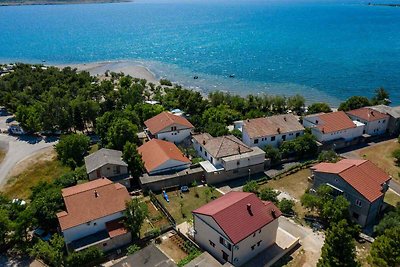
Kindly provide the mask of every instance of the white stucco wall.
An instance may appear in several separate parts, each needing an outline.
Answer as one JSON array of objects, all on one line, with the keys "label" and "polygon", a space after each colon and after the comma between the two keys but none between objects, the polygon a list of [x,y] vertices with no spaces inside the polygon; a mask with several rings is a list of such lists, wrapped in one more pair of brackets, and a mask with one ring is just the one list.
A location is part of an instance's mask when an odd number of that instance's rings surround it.
[{"label": "white stucco wall", "polygon": [[190,163],[187,163],[171,159],[167,161],[166,162],[155,169],[153,171],[149,172],[150,175],[170,171],[177,171],[185,169],[190,167]]},{"label": "white stucco wall", "polygon": [[[228,241],[232,246],[230,251],[224,245],[220,244],[220,237],[222,237],[226,240],[229,240],[222,230],[211,217],[202,215],[194,214],[195,242],[202,248],[208,252],[221,262],[224,262],[222,255],[222,250],[229,255],[228,260],[230,262],[236,266],[240,266],[242,265],[255,256],[263,250],[275,243],[277,230],[279,225],[278,219],[265,226],[261,229],[250,235],[235,245]],[[210,240],[216,245],[214,246],[210,245]],[[255,249],[251,249],[253,245]]]},{"label": "white stucco wall", "polygon": [[118,212],[111,215],[94,220],[90,222],[86,223],[67,229],[63,231],[64,239],[66,244],[70,243],[73,241],[95,233],[106,229],[106,222],[107,222],[123,217],[123,212]]},{"label": "white stucco wall", "polygon": [[316,138],[318,141],[323,142],[340,139],[341,138],[345,139],[346,141],[350,141],[358,137],[362,136],[364,129],[364,125],[360,125],[355,128],[348,129],[340,131],[330,133],[326,133],[324,134],[317,128],[311,128],[312,133]]},{"label": "white stucco wall", "polygon": [[210,154],[204,147],[195,140],[193,140],[193,146],[195,149],[198,155],[204,159],[209,161],[210,162],[215,166],[218,165],[222,165],[222,163],[220,160],[213,157]]},{"label": "white stucco wall", "polygon": [[380,135],[386,133],[389,121],[389,118],[385,119],[378,120],[372,121],[368,122],[370,121],[363,120],[352,115],[348,114],[351,119],[354,120],[358,121],[364,124],[365,124],[365,133],[373,136],[374,135]]},{"label": "white stucco wall", "polygon": [[236,157],[227,157],[222,159],[222,163],[225,170],[229,171],[230,170],[234,170],[234,169],[246,167],[264,163],[265,157],[265,152],[261,151],[258,152],[261,152],[256,154],[252,153],[246,153]]},{"label": "white stucco wall", "polygon": [[[155,137],[158,139],[176,143],[180,143],[181,142],[185,139],[190,136],[191,132],[191,129],[186,128],[180,125],[174,125],[169,127],[157,133]],[[176,131],[171,131],[171,127],[176,127]]]},{"label": "white stucco wall", "polygon": [[[252,147],[256,146],[260,148],[264,148],[266,145],[270,145],[274,147],[278,147],[283,141],[289,141],[295,139],[295,138],[304,134],[304,131],[297,131],[272,135],[265,136],[256,138],[250,138],[248,134],[245,130],[243,130],[242,135],[243,142],[247,145],[251,147]],[[255,139],[259,140],[257,144],[255,144]],[[272,141],[271,137],[275,137],[275,140]],[[286,136],[285,140],[283,140],[283,136]]]},{"label": "white stucco wall", "polygon": [[110,164],[106,164],[100,168],[100,177],[97,176],[97,170],[93,170],[95,171],[89,173],[88,176],[89,176],[89,180],[94,180],[103,177],[112,177],[124,174],[128,174],[128,170],[127,166],[120,166],[120,173],[116,173],[116,171],[117,165]]}]

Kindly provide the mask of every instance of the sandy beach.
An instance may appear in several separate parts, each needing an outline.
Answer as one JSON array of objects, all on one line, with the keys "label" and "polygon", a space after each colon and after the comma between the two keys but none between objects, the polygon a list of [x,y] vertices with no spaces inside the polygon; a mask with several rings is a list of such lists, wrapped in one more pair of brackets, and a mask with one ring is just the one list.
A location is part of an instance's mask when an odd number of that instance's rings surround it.
[{"label": "sandy beach", "polygon": [[123,61],[117,61],[113,62],[101,62],[81,64],[77,64],[55,65],[61,68],[68,66],[78,69],[80,71],[88,71],[91,75],[96,76],[100,76],[104,75],[106,71],[114,72],[118,73],[122,72],[133,77],[138,78],[145,79],[149,82],[158,83],[159,81],[154,73],[144,66],[140,65],[141,64],[137,62]]}]

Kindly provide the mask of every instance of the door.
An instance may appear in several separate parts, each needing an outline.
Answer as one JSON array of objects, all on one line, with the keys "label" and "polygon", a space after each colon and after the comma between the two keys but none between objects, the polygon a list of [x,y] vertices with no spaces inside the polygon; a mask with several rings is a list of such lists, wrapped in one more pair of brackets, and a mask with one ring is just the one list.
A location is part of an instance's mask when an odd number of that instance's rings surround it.
[{"label": "door", "polygon": [[223,251],[222,252],[222,256],[224,261],[228,261],[228,259],[229,255]]},{"label": "door", "polygon": [[100,169],[97,169],[96,172],[97,178],[101,178],[101,174]]}]

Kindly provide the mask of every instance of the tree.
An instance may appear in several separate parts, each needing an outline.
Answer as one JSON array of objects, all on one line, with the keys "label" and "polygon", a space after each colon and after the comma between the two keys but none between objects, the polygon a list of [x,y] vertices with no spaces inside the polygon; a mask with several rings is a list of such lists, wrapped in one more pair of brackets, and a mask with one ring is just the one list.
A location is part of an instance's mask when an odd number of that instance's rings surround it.
[{"label": "tree", "polygon": [[107,142],[106,146],[109,148],[123,151],[124,146],[128,141],[134,143],[138,143],[138,139],[137,134],[138,130],[137,126],[130,122],[129,120],[125,119],[119,119],[113,123],[108,130],[106,138]]},{"label": "tree", "polygon": [[11,230],[12,223],[9,217],[9,213],[5,208],[1,207],[0,208],[0,251],[2,251],[2,248],[6,245],[7,241],[7,236],[8,234]]},{"label": "tree", "polygon": [[297,94],[297,95],[292,96],[287,99],[287,107],[298,114],[302,114],[304,109],[305,103],[305,98],[302,96]]},{"label": "tree", "polygon": [[331,108],[330,107],[327,103],[321,102],[317,102],[319,103],[314,103],[309,106],[308,106],[307,110],[307,114],[310,114],[323,113],[321,112],[326,113],[332,112]]},{"label": "tree", "polygon": [[345,111],[347,111],[357,109],[363,107],[370,106],[371,104],[368,98],[360,96],[352,96],[344,102],[340,104],[338,110]]},{"label": "tree", "polygon": [[266,188],[262,188],[259,194],[260,199],[264,201],[270,201],[276,203],[278,203],[279,202],[277,198],[277,197],[279,194],[279,192],[277,192],[271,188],[267,187]]},{"label": "tree", "polygon": [[396,227],[394,228],[385,230],[384,234],[377,237],[372,244],[368,260],[373,266],[386,267],[396,266],[400,266],[400,227]]},{"label": "tree", "polygon": [[140,230],[143,223],[148,213],[148,209],[146,204],[142,202],[140,202],[136,197],[129,202],[126,203],[126,209],[124,213],[125,215],[125,225],[130,232],[131,230],[132,238],[135,239],[139,239],[140,237]]},{"label": "tree", "polygon": [[212,122],[206,125],[208,126],[205,127],[205,131],[214,137],[223,136],[228,134],[229,132],[229,131],[225,124],[221,123],[218,123]]},{"label": "tree", "polygon": [[396,149],[396,150],[392,152],[392,156],[394,157],[396,164],[396,165],[400,166],[400,149]]},{"label": "tree", "polygon": [[399,203],[395,210],[385,214],[384,218],[379,222],[379,224],[374,227],[374,230],[377,235],[382,235],[386,230],[396,228],[400,228],[400,205]]},{"label": "tree", "polygon": [[318,156],[318,161],[322,162],[326,162],[335,163],[340,159],[337,153],[333,150],[323,150]]},{"label": "tree", "polygon": [[93,266],[93,263],[98,261],[102,259],[104,255],[103,251],[98,248],[94,246],[77,252],[74,252],[70,253],[66,259],[66,266],[74,267],[77,266]]},{"label": "tree", "polygon": [[387,105],[390,103],[389,98],[389,93],[382,87],[379,88],[375,90],[375,94],[373,98],[371,99],[371,103],[374,105],[381,105],[379,104]]},{"label": "tree", "polygon": [[265,153],[265,157],[270,159],[272,164],[274,164],[279,163],[282,157],[282,155],[279,149],[277,148],[275,148],[271,145],[266,145],[264,149]]},{"label": "tree", "polygon": [[123,149],[123,156],[122,154],[123,159],[128,165],[129,170],[133,178],[138,178],[143,174],[144,170],[144,163],[143,163],[141,154],[138,152],[136,144],[127,141]]},{"label": "tree", "polygon": [[134,244],[132,245],[130,245],[127,249],[127,254],[125,255],[131,255],[140,250],[141,249],[138,245]]},{"label": "tree", "polygon": [[73,169],[83,164],[83,160],[89,149],[90,145],[90,139],[86,136],[82,134],[72,134],[61,137],[61,138],[58,144],[54,145],[58,156],[62,163],[69,166]]},{"label": "tree", "polygon": [[331,228],[327,230],[325,242],[322,248],[322,252],[321,257],[317,263],[317,267],[355,267],[360,266],[356,259],[356,250],[355,248],[353,228],[349,227],[349,226],[346,220],[340,220],[337,224],[333,224]]},{"label": "tree", "polygon": [[259,186],[257,182],[253,180],[247,182],[246,183],[243,187],[243,192],[249,192],[253,193],[258,194]]},{"label": "tree", "polygon": [[63,266],[63,260],[64,242],[63,238],[57,234],[54,234],[49,242],[47,242],[40,240],[30,250],[30,255],[33,257],[38,258],[42,260],[50,266],[59,267]]},{"label": "tree", "polygon": [[285,198],[281,200],[278,205],[279,209],[283,212],[282,213],[288,214],[292,214],[294,212],[293,209],[293,208],[295,204],[293,200],[290,200]]},{"label": "tree", "polygon": [[318,148],[315,137],[312,134],[306,133],[305,134],[293,140],[283,142],[279,149],[280,149],[281,152],[283,157],[287,157],[291,155],[295,155],[296,157],[313,156],[317,153],[318,149]]}]

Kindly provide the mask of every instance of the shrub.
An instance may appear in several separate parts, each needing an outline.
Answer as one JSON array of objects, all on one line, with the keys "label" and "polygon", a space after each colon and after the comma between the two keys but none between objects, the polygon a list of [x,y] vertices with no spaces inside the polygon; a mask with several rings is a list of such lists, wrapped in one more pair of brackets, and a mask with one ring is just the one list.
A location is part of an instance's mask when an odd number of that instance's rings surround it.
[{"label": "shrub", "polygon": [[103,257],[103,253],[99,248],[95,247],[90,247],[88,248],[78,252],[74,252],[69,255],[66,260],[67,266],[72,266],[70,267],[77,266],[87,266],[91,265],[95,262],[97,262],[101,261]]},{"label": "shrub", "polygon": [[131,255],[140,250],[141,249],[138,245],[134,244],[132,245],[131,245],[127,248],[127,252],[126,255]]},{"label": "shrub", "polygon": [[170,80],[166,79],[160,79],[160,84],[166,86],[172,86],[172,82]]},{"label": "shrub", "polygon": [[400,164],[400,149],[395,149],[397,150],[393,151],[392,155],[395,159],[397,165],[399,166]]},{"label": "shrub", "polygon": [[256,181],[252,180],[253,181],[248,181],[243,187],[243,192],[249,192],[253,193],[258,194],[259,185],[258,184]]},{"label": "shrub", "polygon": [[278,206],[281,211],[286,214],[291,214],[293,213],[293,209],[294,205],[295,204],[293,200],[283,199],[279,202]]},{"label": "shrub", "polygon": [[259,194],[260,199],[262,199],[264,201],[270,201],[274,203],[278,203],[279,202],[277,198],[277,197],[279,194],[279,192],[277,192],[271,188],[266,187],[261,190]]},{"label": "shrub", "polygon": [[265,157],[270,159],[271,161],[271,163],[275,164],[279,162],[281,160],[282,156],[282,155],[279,149],[277,148],[272,147],[271,145],[268,145],[264,148],[265,154],[266,152]]},{"label": "shrub", "polygon": [[335,151],[331,150],[323,150],[318,156],[318,161],[323,162],[329,162],[334,163],[338,161],[339,159],[339,157]]}]

